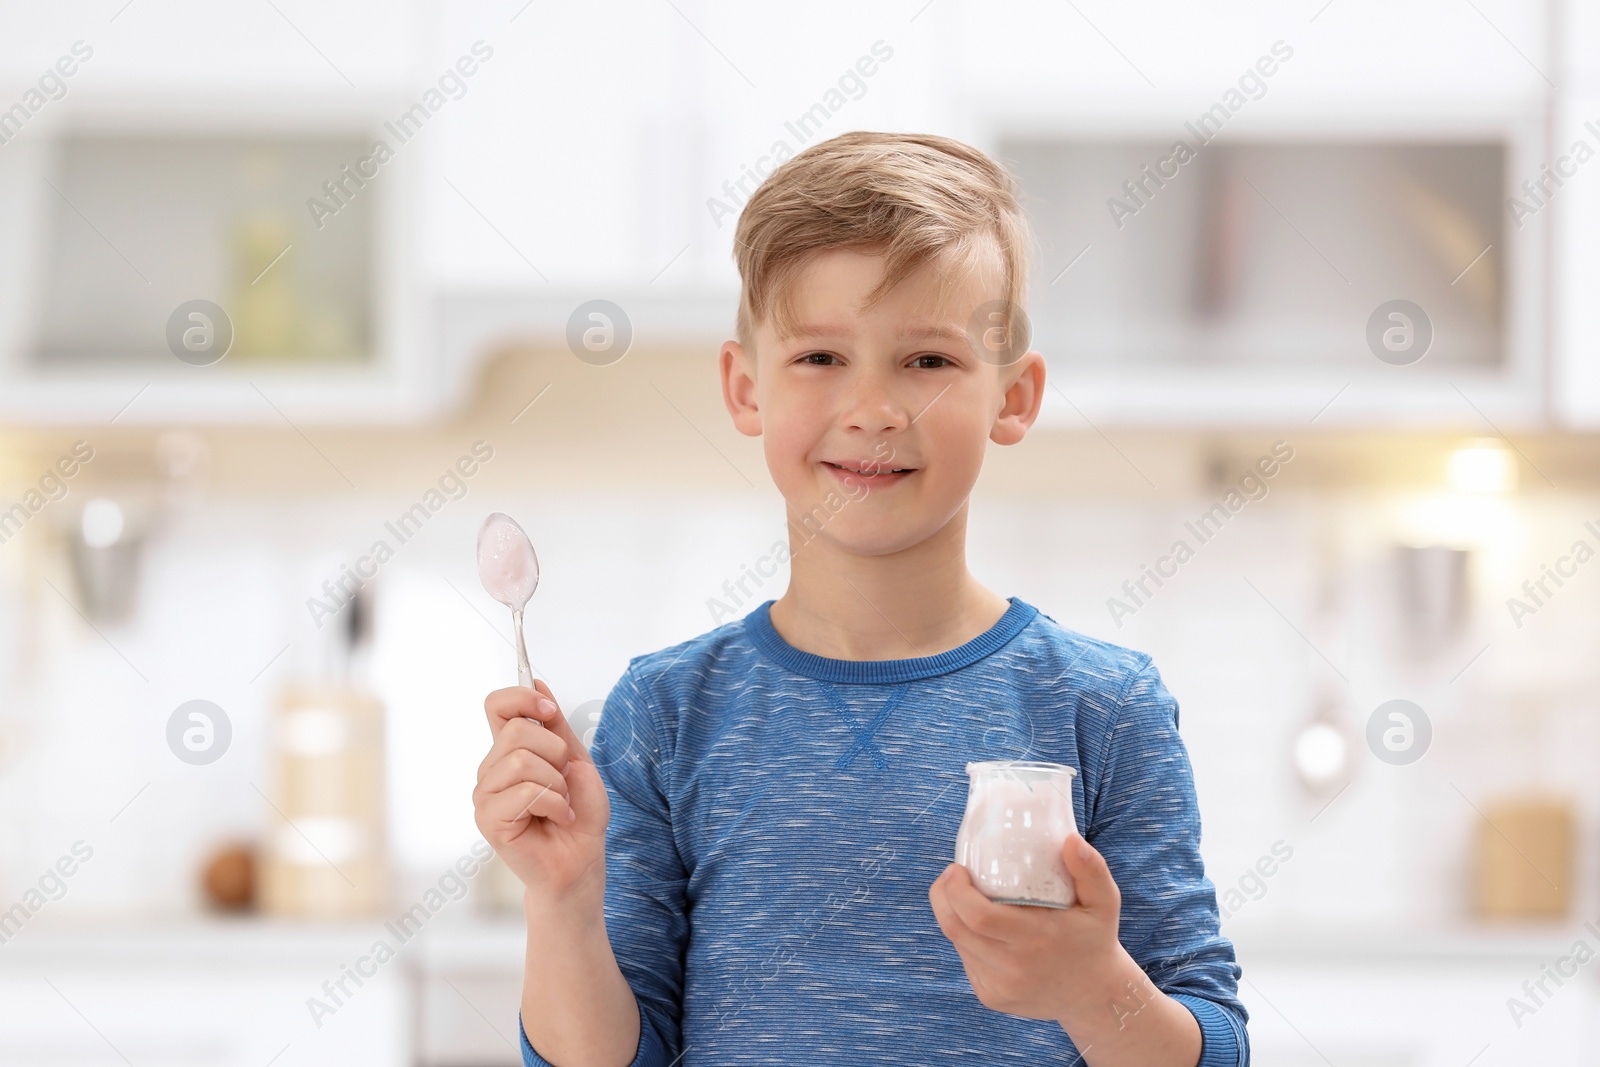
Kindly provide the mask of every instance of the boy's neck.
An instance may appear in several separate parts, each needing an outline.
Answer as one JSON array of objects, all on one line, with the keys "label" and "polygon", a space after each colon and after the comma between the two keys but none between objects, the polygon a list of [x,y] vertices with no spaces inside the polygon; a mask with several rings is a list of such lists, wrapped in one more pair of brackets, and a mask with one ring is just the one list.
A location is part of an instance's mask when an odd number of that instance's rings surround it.
[{"label": "boy's neck", "polygon": [[968,571],[965,559],[965,508],[942,531],[920,544],[889,556],[866,556],[850,553],[820,534],[801,544],[791,535],[791,579],[787,591],[771,605],[770,620],[780,636],[794,648],[828,658],[869,661],[932,656],[963,645],[993,627],[1010,606],[1007,600],[980,584]]}]

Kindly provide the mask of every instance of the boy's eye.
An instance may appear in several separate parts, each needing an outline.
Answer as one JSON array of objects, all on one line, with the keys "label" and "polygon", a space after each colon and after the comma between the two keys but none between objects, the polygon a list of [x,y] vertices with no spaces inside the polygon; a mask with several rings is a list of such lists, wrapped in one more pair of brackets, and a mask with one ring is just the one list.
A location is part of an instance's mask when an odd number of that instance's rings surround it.
[{"label": "boy's eye", "polygon": [[823,352],[812,352],[804,355],[800,358],[800,362],[810,363],[813,365],[826,365],[825,362],[818,362],[819,357],[821,361],[830,360],[834,358],[831,353]]},{"label": "boy's eye", "polygon": [[[915,357],[914,364],[920,369],[935,369],[947,365],[951,365],[951,361],[947,357],[936,354],[925,354]],[[939,361],[931,364],[923,364],[925,360]]]}]

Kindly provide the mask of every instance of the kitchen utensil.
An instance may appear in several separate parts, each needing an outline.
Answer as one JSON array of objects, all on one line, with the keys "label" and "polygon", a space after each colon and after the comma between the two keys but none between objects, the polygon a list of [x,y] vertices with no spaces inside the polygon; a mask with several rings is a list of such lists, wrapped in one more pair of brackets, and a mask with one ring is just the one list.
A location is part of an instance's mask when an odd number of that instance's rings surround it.
[{"label": "kitchen utensil", "polygon": [[523,611],[539,582],[539,565],[531,541],[518,523],[506,514],[496,512],[487,516],[480,528],[477,543],[477,559],[480,579],[486,591],[495,599],[511,608],[515,635],[519,684],[532,689],[533,683],[531,669],[523,635]]},{"label": "kitchen utensil", "polygon": [[523,635],[523,610],[538,585],[539,565],[530,539],[516,521],[502,513],[491,513],[485,519],[479,530],[477,553],[480,581],[493,598],[511,608],[515,635],[519,685],[533,689],[532,673]]},{"label": "kitchen utensil", "polygon": [[1398,545],[1396,549],[1399,603],[1404,644],[1418,658],[1429,657],[1439,652],[1460,633],[1468,617],[1470,550],[1440,545]]}]

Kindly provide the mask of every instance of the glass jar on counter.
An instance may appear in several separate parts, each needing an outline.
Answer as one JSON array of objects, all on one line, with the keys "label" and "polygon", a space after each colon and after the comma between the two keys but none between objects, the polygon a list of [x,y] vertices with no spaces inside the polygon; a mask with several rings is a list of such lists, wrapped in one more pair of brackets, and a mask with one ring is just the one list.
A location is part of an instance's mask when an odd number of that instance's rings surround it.
[{"label": "glass jar on counter", "polygon": [[968,763],[969,789],[966,808],[957,836],[955,861],[968,869],[978,890],[997,902],[1068,909],[1075,901],[1075,887],[1062,859],[1063,844],[1076,829],[1071,786],[1076,770],[1068,765],[1041,762],[1000,760]]}]

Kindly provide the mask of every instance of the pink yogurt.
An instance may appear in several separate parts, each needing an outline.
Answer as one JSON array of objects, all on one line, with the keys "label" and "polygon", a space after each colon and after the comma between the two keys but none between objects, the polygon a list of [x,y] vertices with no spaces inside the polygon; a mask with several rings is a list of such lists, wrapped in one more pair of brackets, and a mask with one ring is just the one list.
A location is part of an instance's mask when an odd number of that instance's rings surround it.
[{"label": "pink yogurt", "polygon": [[1065,841],[1075,830],[1071,786],[1076,770],[1066,765],[1021,761],[986,761],[967,764],[969,791],[966,809],[957,837],[955,860],[971,872],[975,885],[987,896],[999,902],[1065,908],[1075,903],[1074,883],[1061,858]]},{"label": "pink yogurt", "polygon": [[487,518],[480,532],[478,558],[480,579],[486,591],[498,601],[520,611],[531,598],[539,579],[538,563],[531,543],[521,527],[507,515],[495,513]]}]

